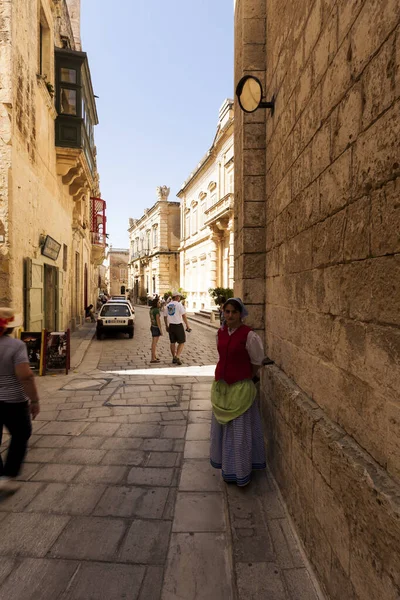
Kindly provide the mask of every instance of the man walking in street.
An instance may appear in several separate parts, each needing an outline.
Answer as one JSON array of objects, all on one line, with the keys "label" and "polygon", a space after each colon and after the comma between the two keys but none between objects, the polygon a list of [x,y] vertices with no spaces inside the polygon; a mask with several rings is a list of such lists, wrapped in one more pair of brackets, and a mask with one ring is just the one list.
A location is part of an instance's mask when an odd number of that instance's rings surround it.
[{"label": "man walking in street", "polygon": [[186,338],[183,323],[184,322],[186,326],[186,331],[190,332],[191,330],[188,323],[185,307],[180,303],[181,295],[179,292],[175,291],[172,294],[172,299],[166,306],[164,310],[164,319],[167,332],[169,333],[171,354],[173,358],[172,362],[181,366],[182,362],[180,358]]}]

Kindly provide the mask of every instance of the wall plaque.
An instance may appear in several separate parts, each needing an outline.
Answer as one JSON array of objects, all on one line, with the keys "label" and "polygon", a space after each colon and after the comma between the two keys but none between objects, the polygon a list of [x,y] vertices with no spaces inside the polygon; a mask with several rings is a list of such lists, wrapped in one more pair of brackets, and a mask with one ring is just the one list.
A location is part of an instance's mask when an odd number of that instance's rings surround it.
[{"label": "wall plaque", "polygon": [[60,251],[61,245],[55,240],[51,236],[47,235],[45,239],[44,245],[43,245],[41,250],[41,254],[53,260],[57,260]]}]

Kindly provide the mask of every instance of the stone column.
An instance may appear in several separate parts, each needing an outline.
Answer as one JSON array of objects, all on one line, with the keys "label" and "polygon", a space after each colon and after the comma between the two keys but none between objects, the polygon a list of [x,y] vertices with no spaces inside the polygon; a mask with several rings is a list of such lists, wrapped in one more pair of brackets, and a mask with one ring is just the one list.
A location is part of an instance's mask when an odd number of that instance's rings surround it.
[{"label": "stone column", "polygon": [[229,256],[228,279],[228,287],[233,288],[234,284],[234,236],[235,238],[234,229],[234,219],[231,215],[228,226],[229,238]]},{"label": "stone column", "polygon": [[[235,294],[241,297],[248,307],[249,315],[247,322],[263,336],[265,327],[265,275],[266,253],[265,218],[266,142],[266,123],[267,111],[259,110],[251,114],[243,113],[235,97],[235,138],[234,142],[235,162],[235,200],[234,204],[235,222],[234,230],[235,262],[234,272]],[[235,13],[235,86],[241,77],[247,74],[256,76],[261,82],[265,91],[266,50],[265,52],[266,0],[243,0],[236,2]]]},{"label": "stone column", "polygon": [[210,276],[210,287],[214,288],[218,286],[218,257],[220,237],[218,233],[212,231],[209,238],[211,247],[209,257],[210,255],[210,266],[209,270]]}]

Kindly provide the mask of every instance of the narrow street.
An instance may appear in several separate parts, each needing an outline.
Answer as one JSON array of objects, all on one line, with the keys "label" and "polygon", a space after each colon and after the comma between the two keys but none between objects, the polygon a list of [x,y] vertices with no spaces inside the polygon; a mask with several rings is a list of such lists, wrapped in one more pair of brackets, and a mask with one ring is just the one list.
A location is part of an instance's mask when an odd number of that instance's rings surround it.
[{"label": "narrow street", "polygon": [[210,418],[209,392],[216,360],[215,331],[195,323],[182,356],[184,363],[181,367],[171,365],[168,341],[165,335],[159,342],[159,365],[150,365],[150,338],[147,308],[136,308],[136,334],[131,341],[123,336],[85,343],[88,347],[81,364],[68,375],[47,376],[37,380],[41,398],[41,413],[36,421],[18,492],[0,503],[0,600],[6,600],[159,600],[260,600],[315,600],[319,597],[272,480],[266,473],[259,473],[249,487],[241,489],[223,484],[219,473],[210,467],[208,457]]}]

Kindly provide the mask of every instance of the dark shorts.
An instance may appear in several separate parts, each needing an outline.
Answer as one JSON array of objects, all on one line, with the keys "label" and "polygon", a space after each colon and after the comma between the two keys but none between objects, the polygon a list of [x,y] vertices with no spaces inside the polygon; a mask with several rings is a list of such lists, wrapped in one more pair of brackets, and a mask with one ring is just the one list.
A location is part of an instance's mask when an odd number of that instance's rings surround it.
[{"label": "dark shorts", "polygon": [[151,326],[150,328],[152,336],[153,337],[159,337],[161,336],[161,332],[158,326]]},{"label": "dark shorts", "polygon": [[168,324],[170,343],[176,343],[181,344],[185,343],[186,339],[185,332],[183,324]]}]

